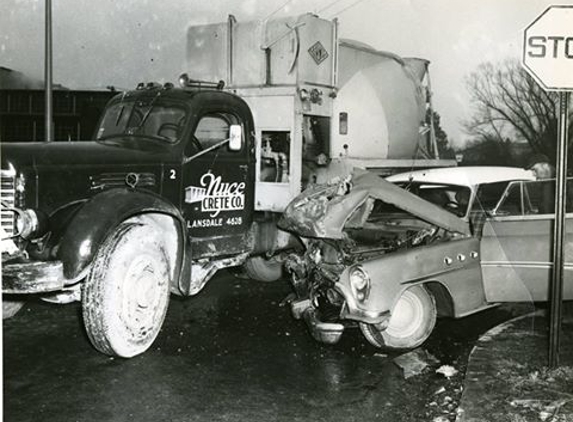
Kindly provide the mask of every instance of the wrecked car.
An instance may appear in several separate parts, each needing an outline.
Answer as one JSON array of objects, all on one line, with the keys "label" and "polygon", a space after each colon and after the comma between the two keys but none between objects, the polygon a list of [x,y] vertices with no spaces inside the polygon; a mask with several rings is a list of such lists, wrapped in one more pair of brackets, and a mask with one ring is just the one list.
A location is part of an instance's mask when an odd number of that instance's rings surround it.
[{"label": "wrecked car", "polygon": [[[336,343],[347,326],[357,323],[368,342],[377,347],[393,349],[407,349],[419,346],[430,336],[438,316],[460,318],[488,308],[500,302],[547,300],[551,266],[552,208],[547,206],[555,182],[551,180],[536,181],[532,172],[515,168],[488,167],[461,167],[417,171],[391,176],[386,180],[366,171],[355,171],[350,179],[333,184],[318,186],[306,191],[290,204],[279,225],[299,235],[306,247],[304,255],[292,255],[286,263],[297,298],[291,304],[294,317],[305,319],[314,338],[325,343]],[[573,285],[570,268],[572,251],[566,248],[564,299],[573,299]],[[573,223],[567,219],[567,242],[573,241]]]}]

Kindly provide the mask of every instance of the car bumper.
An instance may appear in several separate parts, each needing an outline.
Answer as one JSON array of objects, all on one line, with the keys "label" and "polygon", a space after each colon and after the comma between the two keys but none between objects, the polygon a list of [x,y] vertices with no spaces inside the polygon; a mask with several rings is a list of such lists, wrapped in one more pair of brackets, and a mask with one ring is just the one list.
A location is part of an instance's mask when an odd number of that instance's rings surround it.
[{"label": "car bumper", "polygon": [[375,325],[380,326],[387,325],[390,318],[390,310],[382,310],[384,311],[368,308],[369,301],[362,303],[358,302],[356,298],[352,294],[349,288],[344,283],[336,282],[335,288],[339,294],[344,298],[344,305],[341,311],[341,316],[342,318]]},{"label": "car bumper", "polygon": [[341,314],[342,318],[375,325],[384,327],[387,326],[390,318],[390,311],[379,312],[372,310],[368,310],[350,306],[349,302],[346,302],[346,304],[343,308]]}]

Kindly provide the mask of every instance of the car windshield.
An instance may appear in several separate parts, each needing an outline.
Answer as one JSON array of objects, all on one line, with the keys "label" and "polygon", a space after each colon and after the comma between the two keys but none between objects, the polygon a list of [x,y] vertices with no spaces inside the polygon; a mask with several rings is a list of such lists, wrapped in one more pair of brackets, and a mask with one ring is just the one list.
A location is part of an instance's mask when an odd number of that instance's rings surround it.
[{"label": "car windshield", "polygon": [[468,207],[471,196],[471,192],[470,188],[466,186],[420,183],[407,182],[398,184],[399,186],[423,199],[459,216],[463,217],[467,215]]},{"label": "car windshield", "polygon": [[157,97],[147,101],[122,101],[107,107],[96,133],[96,140],[103,140],[114,138],[130,137],[134,136],[157,140],[167,143],[175,143],[180,139],[185,123],[185,109],[178,105],[157,102]]}]

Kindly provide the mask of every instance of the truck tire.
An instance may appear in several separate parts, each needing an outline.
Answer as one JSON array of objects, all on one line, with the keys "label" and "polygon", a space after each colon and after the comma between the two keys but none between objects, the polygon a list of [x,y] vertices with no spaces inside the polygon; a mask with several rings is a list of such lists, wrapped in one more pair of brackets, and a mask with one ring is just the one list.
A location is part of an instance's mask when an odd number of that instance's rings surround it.
[{"label": "truck tire", "polygon": [[283,274],[283,262],[273,258],[267,259],[263,257],[258,256],[249,258],[242,267],[249,278],[257,281],[270,282],[276,281],[282,278]]},{"label": "truck tire", "polygon": [[420,346],[429,336],[433,330],[436,322],[437,314],[436,304],[434,298],[427,290],[424,286],[413,286],[404,291],[395,305],[387,329],[381,330],[373,325],[365,323],[360,323],[360,328],[367,341],[376,347],[397,350],[410,349]]},{"label": "truck tire", "polygon": [[18,313],[25,303],[24,301],[21,301],[4,299],[2,302],[2,320],[7,319],[12,317],[17,313]]},{"label": "truck tire", "polygon": [[167,250],[162,232],[158,226],[149,221],[141,222],[124,222],[117,227],[100,248],[82,289],[82,308],[85,327],[90,341],[97,350],[108,355],[129,358],[142,353],[149,348],[157,336],[163,323],[168,306],[170,285],[170,271]]}]

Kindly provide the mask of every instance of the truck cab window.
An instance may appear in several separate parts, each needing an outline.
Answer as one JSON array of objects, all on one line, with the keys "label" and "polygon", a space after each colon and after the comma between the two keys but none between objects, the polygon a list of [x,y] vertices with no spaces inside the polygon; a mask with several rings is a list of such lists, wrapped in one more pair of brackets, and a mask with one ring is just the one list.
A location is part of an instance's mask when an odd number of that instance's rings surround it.
[{"label": "truck cab window", "polygon": [[[203,150],[218,144],[228,139],[229,139],[229,131],[232,124],[237,124],[238,120],[233,116],[229,114],[219,113],[205,116],[197,124],[194,135]],[[222,145],[220,148],[220,153],[232,153],[229,149],[229,145]]]},{"label": "truck cab window", "polygon": [[149,101],[126,101],[119,102],[107,108],[96,133],[96,139],[101,140],[112,138],[120,138],[126,136],[138,136],[156,139],[164,142],[171,143],[177,142],[182,134],[186,114],[184,108],[174,105]]},{"label": "truck cab window", "polygon": [[[191,156],[199,151],[207,149],[229,139],[230,133],[230,126],[233,124],[240,124],[239,120],[233,115],[225,113],[207,114],[200,119],[189,143],[186,149],[186,155]],[[226,144],[215,149],[216,154],[233,154],[228,145]]]}]

